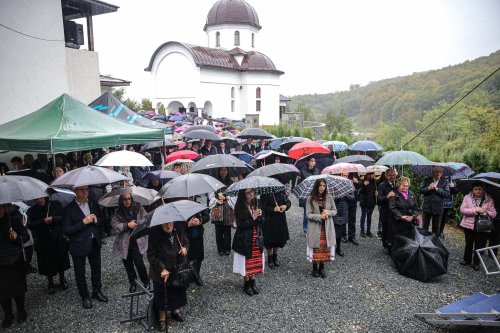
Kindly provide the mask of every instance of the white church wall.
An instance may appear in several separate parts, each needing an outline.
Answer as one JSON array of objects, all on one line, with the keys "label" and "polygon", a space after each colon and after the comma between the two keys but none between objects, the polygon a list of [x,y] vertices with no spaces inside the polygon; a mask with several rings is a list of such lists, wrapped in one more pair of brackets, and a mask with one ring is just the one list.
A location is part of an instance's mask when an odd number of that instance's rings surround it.
[{"label": "white church wall", "polygon": [[32,1],[28,0],[19,0],[15,1],[1,1],[0,20],[4,25],[32,36],[57,41],[46,41],[28,37],[6,29],[0,29],[0,40],[2,41],[0,49],[0,99],[1,103],[0,114],[0,124],[19,118],[40,108],[63,93],[68,91],[68,85],[66,73],[66,59],[61,4],[61,0]]},{"label": "white church wall", "polygon": [[[220,25],[218,26],[214,26],[207,28],[208,43],[208,47],[217,48],[216,43],[216,31],[220,32],[220,44],[219,48],[230,50],[236,47],[238,47],[246,51],[254,51],[257,41],[258,30],[257,28],[245,25]],[[234,43],[234,36],[236,31],[239,31],[240,35],[240,45],[236,46]],[[252,32],[254,35],[254,45],[252,48]]]},{"label": "white church wall", "polygon": [[[259,121],[260,125],[275,125],[279,124],[279,95],[280,83],[278,74],[265,72],[248,72],[246,75],[246,100],[242,102],[242,108],[246,109],[248,114],[259,114]],[[256,102],[257,100],[256,93],[258,87],[261,91],[261,111],[256,111]]]}]

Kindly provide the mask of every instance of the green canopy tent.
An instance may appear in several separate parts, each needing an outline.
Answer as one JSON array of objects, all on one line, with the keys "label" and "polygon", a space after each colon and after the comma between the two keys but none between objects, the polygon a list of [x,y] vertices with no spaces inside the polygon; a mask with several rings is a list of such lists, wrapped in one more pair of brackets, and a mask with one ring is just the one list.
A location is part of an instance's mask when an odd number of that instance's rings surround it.
[{"label": "green canopy tent", "polygon": [[40,153],[52,153],[87,150],[97,148],[164,140],[163,129],[148,129],[128,124],[110,117],[85,105],[67,94],[64,94],[40,109],[30,114],[2,125],[0,125],[0,150],[22,151]]}]

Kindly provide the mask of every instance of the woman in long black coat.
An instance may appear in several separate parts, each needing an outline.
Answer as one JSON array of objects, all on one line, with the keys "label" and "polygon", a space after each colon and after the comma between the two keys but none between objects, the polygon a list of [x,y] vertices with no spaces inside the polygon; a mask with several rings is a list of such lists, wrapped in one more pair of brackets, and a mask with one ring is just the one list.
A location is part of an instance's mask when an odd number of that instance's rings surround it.
[{"label": "woman in long black coat", "polygon": [[38,198],[35,205],[28,209],[28,227],[32,230],[34,238],[35,250],[37,252],[38,270],[39,274],[47,276],[48,282],[48,293],[51,294],[55,293],[55,287],[53,277],[58,273],[61,290],[69,288],[63,273],[70,268],[67,243],[62,231],[63,209],[60,203],[56,201],[49,201],[45,198]]},{"label": "woman in long black coat", "polygon": [[22,244],[28,240],[29,236],[21,221],[22,217],[10,205],[0,204],[0,301],[4,314],[4,318],[2,322],[2,327],[6,328],[10,327],[13,321],[14,317],[12,309],[12,300],[14,299],[17,309],[17,321],[21,323],[27,320],[27,315],[24,304],[27,287],[26,275],[24,267],[24,259],[22,253]]},{"label": "woman in long black coat", "polygon": [[165,284],[174,268],[175,265],[182,262],[189,251],[190,245],[183,228],[178,229],[174,227],[174,223],[170,222],[158,226],[152,227],[149,234],[148,243],[147,257],[150,264],[149,271],[149,276],[153,282],[154,298],[154,304],[156,311],[159,311],[159,330],[165,330],[166,310],[171,311],[171,315],[174,320],[181,321],[185,321],[181,315],[179,309],[187,304],[187,295],[185,287],[174,287],[170,286],[166,287],[167,299],[165,303]]},{"label": "woman in long black coat", "polygon": [[281,266],[277,260],[277,254],[278,248],[283,248],[289,239],[289,234],[286,216],[286,211],[291,207],[291,203],[284,191],[280,193],[261,195],[261,205],[264,212],[263,234],[264,240],[264,245],[267,251],[268,257],[268,265],[270,269]]},{"label": "woman in long black coat", "polygon": [[388,203],[391,214],[391,223],[392,235],[394,239],[398,235],[412,235],[413,226],[417,221],[417,217],[419,209],[417,205],[416,198],[413,192],[409,190],[410,184],[410,179],[406,177],[400,177],[396,182],[397,189],[394,196],[390,198]]}]

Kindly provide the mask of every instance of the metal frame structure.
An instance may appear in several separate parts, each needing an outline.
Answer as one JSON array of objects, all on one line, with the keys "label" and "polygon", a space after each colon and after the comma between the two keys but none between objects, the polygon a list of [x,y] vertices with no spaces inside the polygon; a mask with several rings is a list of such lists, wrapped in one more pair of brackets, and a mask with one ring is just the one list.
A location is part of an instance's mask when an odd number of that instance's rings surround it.
[{"label": "metal frame structure", "polygon": [[[121,320],[120,323],[122,324],[130,322],[137,322],[147,330],[145,331],[150,331],[154,329],[154,323],[151,317],[151,313],[150,309],[152,305],[153,301],[153,294],[152,290],[146,289],[140,281],[136,280],[136,284],[139,290],[139,291],[132,293],[128,293],[122,296],[122,298],[129,298],[130,300],[128,319]],[[146,301],[147,305],[144,312],[144,307],[141,307],[141,296],[146,294],[147,298]]]},{"label": "metal frame structure", "polygon": [[[500,245],[494,245],[496,246],[492,246],[476,250],[476,252],[479,258],[482,267],[484,271],[487,276],[497,275],[500,274],[500,264],[498,260],[496,255],[493,250],[495,249],[499,249]],[[494,271],[489,271],[481,255],[483,253],[487,253],[485,252],[489,252],[490,256],[493,260],[496,266],[496,270]]]}]

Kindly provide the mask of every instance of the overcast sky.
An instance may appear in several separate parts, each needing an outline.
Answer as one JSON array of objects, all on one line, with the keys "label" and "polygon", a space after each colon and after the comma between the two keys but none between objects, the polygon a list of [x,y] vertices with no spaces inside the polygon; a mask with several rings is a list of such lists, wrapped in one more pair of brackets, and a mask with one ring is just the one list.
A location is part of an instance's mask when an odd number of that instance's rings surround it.
[{"label": "overcast sky", "polygon": [[[301,1],[279,0],[246,0],[257,12],[262,28],[256,37],[256,49],[270,57],[278,69],[286,72],[281,78],[281,94],[290,96],[309,93],[324,93],[347,90],[350,84],[366,84],[373,81],[439,68],[488,55],[500,49],[500,0],[494,0],[317,0]],[[129,0],[106,0],[120,7],[117,12],[94,17],[95,50],[99,53],[100,73],[132,81],[127,91],[128,96],[135,99],[152,96],[147,89],[150,72],[144,72],[154,51],[164,42],[175,41],[207,46],[207,38],[203,28],[207,15],[216,0],[149,0],[145,1]]]}]

